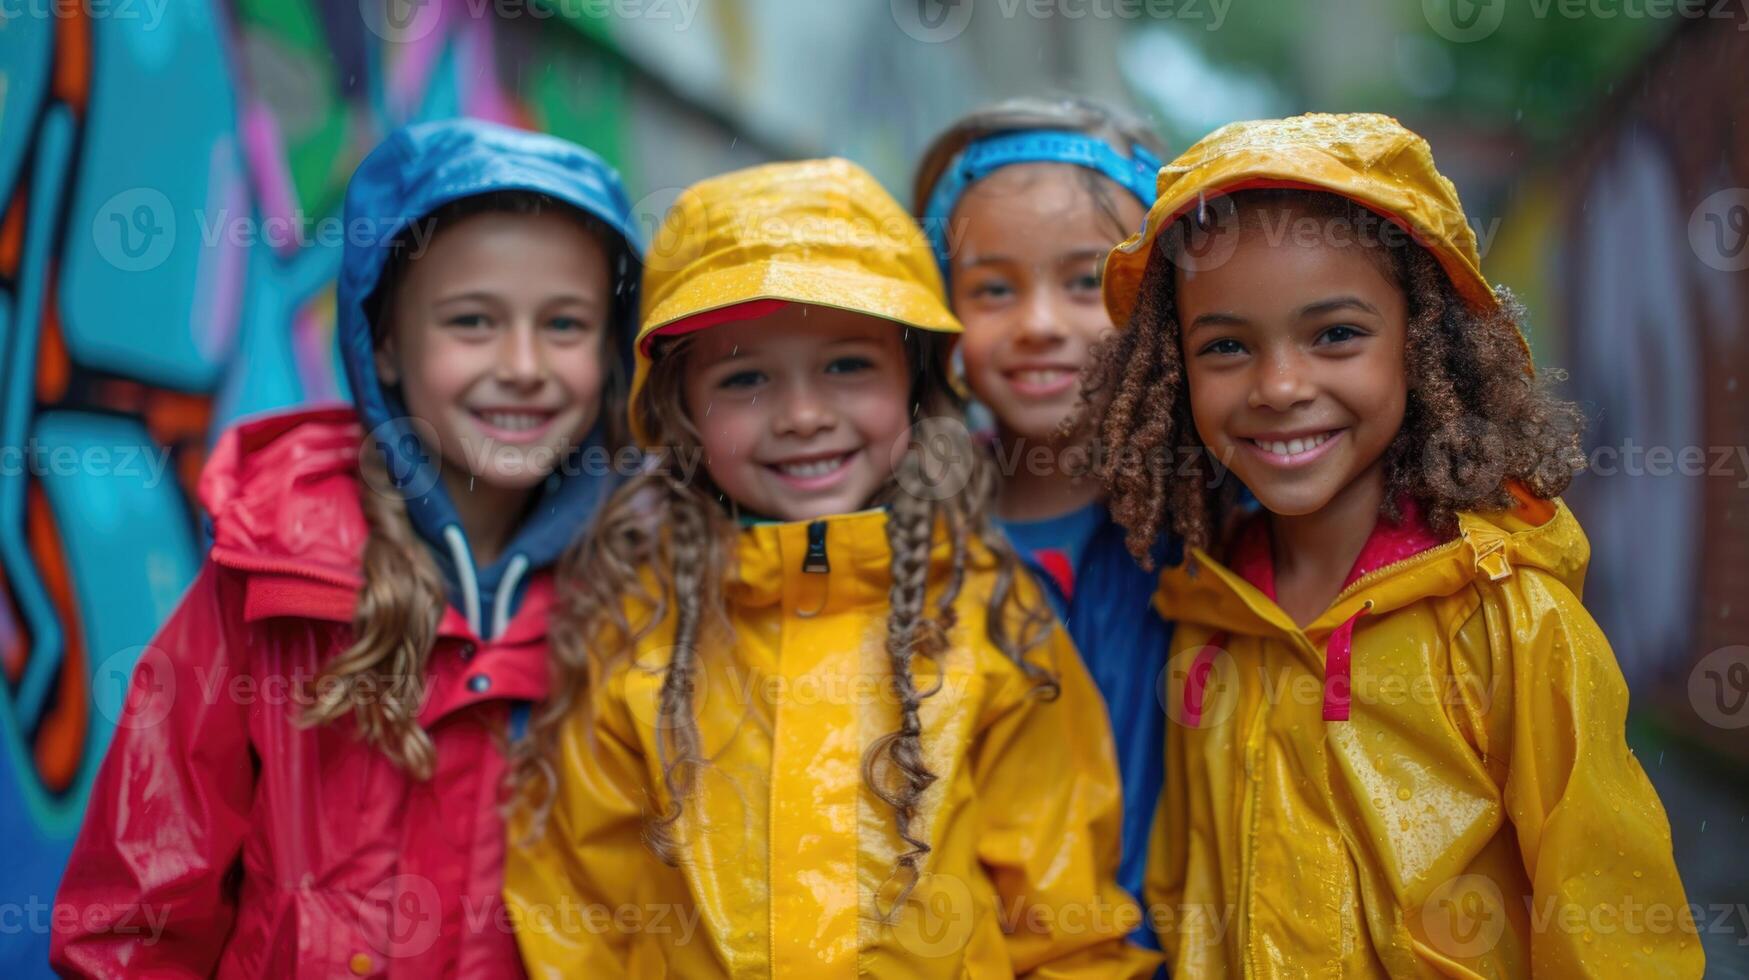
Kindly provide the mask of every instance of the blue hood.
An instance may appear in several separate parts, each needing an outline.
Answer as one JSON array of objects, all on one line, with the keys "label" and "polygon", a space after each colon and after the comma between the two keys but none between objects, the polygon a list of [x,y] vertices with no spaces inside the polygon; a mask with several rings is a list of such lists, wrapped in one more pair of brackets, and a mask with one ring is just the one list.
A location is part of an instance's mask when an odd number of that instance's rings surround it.
[{"label": "blue hood", "polygon": [[[596,217],[619,234],[623,244],[616,262],[615,323],[629,378],[637,323],[642,244],[619,175],[595,154],[563,139],[473,120],[448,120],[403,127],[365,157],[347,187],[343,226],[368,228],[368,234],[347,234],[338,286],[337,330],[343,364],[360,419],[387,456],[390,476],[406,498],[411,524],[431,548],[449,584],[452,600],[465,611],[475,632],[486,639],[496,635],[517,603],[529,572],[550,565],[581,530],[617,481],[572,466],[549,477],[526,519],[493,565],[478,569],[440,477],[440,457],[427,451],[409,423],[399,394],[378,382],[366,303],[376,289],[394,241],[407,226],[452,201],[498,191],[529,191],[546,195]],[[579,449],[601,444],[603,435],[598,425]]]}]

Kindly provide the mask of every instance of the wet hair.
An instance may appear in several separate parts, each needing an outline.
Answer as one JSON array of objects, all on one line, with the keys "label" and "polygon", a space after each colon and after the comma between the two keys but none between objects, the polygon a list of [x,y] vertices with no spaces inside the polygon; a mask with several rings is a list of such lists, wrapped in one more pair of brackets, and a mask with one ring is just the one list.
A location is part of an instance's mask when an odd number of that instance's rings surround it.
[{"label": "wet hair", "polygon": [[[1162,159],[1165,155],[1163,143],[1145,123],[1117,109],[1092,100],[1075,97],[1050,98],[1026,97],[1005,100],[972,112],[955,121],[929,144],[922,156],[913,179],[913,210],[920,218],[938,182],[957,156],[976,140],[1003,133],[1036,130],[1062,130],[1083,133],[1102,140],[1127,157],[1138,144]],[[1095,206],[1112,225],[1119,240],[1134,231],[1119,216],[1116,205],[1119,196],[1129,194],[1108,177],[1078,165],[1073,169]]]},{"label": "wet hair", "polygon": [[[678,862],[677,826],[707,761],[701,749],[694,700],[703,655],[732,645],[722,587],[730,571],[735,504],[701,471],[688,483],[675,461],[699,446],[700,438],[685,409],[682,380],[691,340],[683,336],[660,346],[636,407],[657,450],[647,471],[626,483],[606,503],[596,526],[563,561],[551,629],[555,682],[548,700],[535,708],[514,777],[532,811],[530,838],[542,834],[557,786],[556,760],[560,732],[594,676],[633,657],[636,646],[672,615],[674,632],[663,674],[655,725],[666,804],[645,821],[645,842],[667,864]],[[997,566],[988,602],[987,639],[1033,680],[1039,697],[1055,697],[1056,679],[1027,655],[1045,639],[1052,620],[1049,611],[1018,586],[1023,573],[1013,550],[989,519],[996,489],[995,469],[965,434],[962,402],[948,383],[948,337],[907,328],[904,347],[914,372],[909,398],[916,424],[910,447],[870,506],[886,506],[891,575],[885,645],[899,717],[897,728],[874,742],[864,758],[863,780],[892,813],[902,849],[893,873],[902,886],[891,908],[901,908],[931,847],[913,828],[924,794],[937,777],[924,760],[920,705],[936,688],[918,689],[917,658],[932,660],[947,650],[975,541]],[[932,487],[963,485],[964,490],[937,500],[905,491],[922,484],[926,456],[955,468],[933,476]],[[941,582],[931,582],[931,553],[939,526],[951,542],[951,570]],[[645,610],[634,621],[627,608]]]},{"label": "wet hair", "polygon": [[[423,702],[426,664],[446,602],[444,583],[435,562],[409,522],[406,503],[389,478],[387,461],[373,438],[360,449],[359,500],[369,532],[362,561],[363,583],[353,615],[352,644],[325,666],[312,685],[311,702],[302,719],[306,725],[326,725],[350,716],[362,740],[381,749],[395,764],[417,779],[429,779],[435,763],[435,745],[416,719]],[[465,218],[486,213],[567,215],[607,246],[613,283],[631,282],[632,260],[619,236],[598,219],[553,198],[530,191],[500,191],[453,201],[419,220],[419,229],[406,231],[388,245],[389,254],[376,288],[363,304],[376,348],[382,346],[392,329],[395,291],[411,264],[419,259],[421,242],[427,244]],[[621,348],[627,341],[615,327],[623,320],[625,297],[618,286],[601,336],[605,372],[600,414],[610,451],[627,443],[624,404],[628,380]]]},{"label": "wet hair", "polygon": [[[1496,289],[1497,307],[1485,311],[1465,304],[1434,256],[1394,224],[1341,195],[1296,189],[1250,189],[1213,201],[1239,233],[1253,233],[1274,213],[1350,222],[1353,240],[1402,289],[1407,302],[1406,373],[1408,387],[1403,425],[1384,454],[1386,489],[1381,515],[1400,520],[1400,499],[1413,499],[1437,533],[1454,534],[1458,511],[1502,511],[1514,505],[1513,484],[1544,500],[1562,493],[1585,462],[1580,444],[1584,420],[1576,405],[1560,399],[1532,374],[1530,357],[1520,341],[1524,310],[1505,288]],[[1095,462],[1114,518],[1126,528],[1126,543],[1136,558],[1151,566],[1148,549],[1168,527],[1189,545],[1207,549],[1217,541],[1242,489],[1201,442],[1192,415],[1176,305],[1177,269],[1209,216],[1195,208],[1158,236],[1148,258],[1131,321],[1096,349],[1084,379],[1080,414],[1096,427],[1101,450]]]}]

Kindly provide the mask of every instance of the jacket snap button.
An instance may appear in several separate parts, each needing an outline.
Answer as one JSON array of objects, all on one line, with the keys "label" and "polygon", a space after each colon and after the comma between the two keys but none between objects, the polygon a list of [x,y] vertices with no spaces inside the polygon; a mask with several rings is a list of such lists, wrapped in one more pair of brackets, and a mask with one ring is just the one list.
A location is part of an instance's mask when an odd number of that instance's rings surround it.
[{"label": "jacket snap button", "polygon": [[350,958],[348,966],[353,975],[364,976],[372,970],[374,963],[370,956],[364,953],[356,953]]},{"label": "jacket snap button", "polygon": [[459,649],[460,658],[464,661],[471,659],[477,651],[476,645],[472,642],[464,642]]},{"label": "jacket snap button", "polygon": [[474,693],[485,693],[490,687],[491,682],[489,676],[482,674],[477,674],[470,676],[467,682],[467,686],[470,691]]}]

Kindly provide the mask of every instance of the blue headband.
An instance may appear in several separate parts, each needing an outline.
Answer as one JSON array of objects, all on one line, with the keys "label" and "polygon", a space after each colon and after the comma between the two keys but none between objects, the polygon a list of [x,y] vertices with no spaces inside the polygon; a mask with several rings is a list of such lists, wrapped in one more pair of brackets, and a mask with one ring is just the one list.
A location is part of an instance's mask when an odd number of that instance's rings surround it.
[{"label": "blue headband", "polygon": [[1001,167],[1022,163],[1057,162],[1075,164],[1106,176],[1134,195],[1145,207],[1150,207],[1156,198],[1156,177],[1162,163],[1142,145],[1132,145],[1130,158],[1122,155],[1105,141],[1081,132],[1054,130],[1022,130],[992,135],[970,143],[941,175],[923,213],[923,225],[935,252],[945,282],[948,276],[950,256],[947,232],[948,221],[957,202],[969,186]]}]

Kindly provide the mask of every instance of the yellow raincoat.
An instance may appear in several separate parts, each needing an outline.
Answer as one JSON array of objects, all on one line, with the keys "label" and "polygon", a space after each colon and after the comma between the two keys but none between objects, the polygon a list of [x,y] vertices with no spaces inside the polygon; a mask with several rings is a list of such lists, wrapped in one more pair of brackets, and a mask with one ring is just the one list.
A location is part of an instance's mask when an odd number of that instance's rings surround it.
[{"label": "yellow raincoat", "polygon": [[[1146,896],[1176,977],[1433,976],[1490,977],[1699,977],[1703,956],[1673,860],[1669,827],[1656,793],[1622,738],[1628,693],[1607,641],[1579,601],[1589,544],[1565,504],[1526,499],[1510,513],[1460,515],[1461,537],[1360,577],[1304,630],[1255,587],[1202,551],[1163,575],[1156,606],[1180,622],[1168,682],[1167,787],[1157,821]],[[1348,623],[1348,719],[1325,720],[1326,659]]]},{"label": "yellow raincoat", "polygon": [[[559,792],[545,834],[531,847],[513,847],[506,870],[506,896],[527,966],[535,977],[1088,977],[1149,976],[1160,958],[1125,943],[1141,912],[1115,883],[1122,812],[1115,754],[1100,696],[1065,633],[1056,625],[1028,658],[1056,675],[1061,696],[1048,700],[1026,673],[985,640],[986,604],[997,574],[994,557],[973,542],[948,650],[933,663],[918,659],[922,736],[927,766],[939,777],[926,791],[911,833],[931,844],[919,882],[893,923],[879,917],[892,906],[900,841],[891,809],[867,788],[862,766],[872,743],[899,725],[885,641],[891,571],[885,511],[873,510],[807,522],[759,524],[739,530],[725,589],[726,623],[706,615],[694,698],[705,768],[678,828],[678,868],[661,864],[641,839],[648,814],[668,809],[658,745],[658,698],[675,626],[671,617],[639,644],[629,662],[608,660],[562,737]],[[807,302],[848,308],[923,329],[957,332],[922,232],[861,168],[837,160],[768,165],[709,180],[687,191],[664,225],[665,251],[649,266],[643,341],[674,324],[750,301]],[[953,572],[945,528],[936,535],[930,578],[932,596]],[[640,341],[638,383],[647,376],[651,346]],[[1024,577],[1016,586],[1036,606],[1045,600]]]}]

